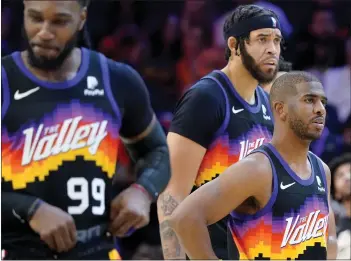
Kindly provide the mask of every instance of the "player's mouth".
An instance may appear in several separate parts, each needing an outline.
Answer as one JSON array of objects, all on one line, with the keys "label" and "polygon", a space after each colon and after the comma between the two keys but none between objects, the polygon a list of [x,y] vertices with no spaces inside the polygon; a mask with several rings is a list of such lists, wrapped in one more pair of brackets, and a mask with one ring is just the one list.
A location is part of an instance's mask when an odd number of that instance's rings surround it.
[{"label": "player's mouth", "polygon": [[47,45],[37,44],[33,44],[33,51],[39,54],[39,55],[50,56],[54,56],[58,53],[58,49],[55,47]]},{"label": "player's mouth", "polygon": [[324,128],[325,122],[325,118],[320,116],[317,117],[312,120],[312,124],[316,126],[317,128],[322,129]]},{"label": "player's mouth", "polygon": [[275,59],[271,58],[266,60],[265,60],[263,64],[265,67],[274,68],[272,69],[276,68],[276,67],[278,63],[279,62]]}]

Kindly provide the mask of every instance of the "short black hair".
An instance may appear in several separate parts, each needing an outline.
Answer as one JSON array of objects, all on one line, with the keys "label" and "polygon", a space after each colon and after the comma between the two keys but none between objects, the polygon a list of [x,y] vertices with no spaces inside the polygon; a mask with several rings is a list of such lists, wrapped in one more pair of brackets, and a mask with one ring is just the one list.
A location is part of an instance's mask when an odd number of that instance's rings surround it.
[{"label": "short black hair", "polygon": [[270,91],[270,105],[272,106],[274,101],[280,101],[284,100],[285,97],[290,96],[298,94],[297,93],[296,85],[305,82],[317,82],[321,83],[321,82],[317,77],[310,73],[303,71],[291,71],[277,78],[274,82]]},{"label": "short black hair", "polygon": [[[226,43],[227,41],[227,36],[229,32],[233,25],[239,22],[244,21],[250,18],[263,16],[268,15],[272,16],[277,20],[279,20],[276,14],[272,11],[268,9],[255,5],[240,5],[229,15],[227,17],[224,23],[223,28],[223,34],[225,38]],[[236,50],[240,47],[243,46],[244,40],[248,39],[249,35],[245,35],[247,36],[240,37],[237,39],[237,43],[235,48]],[[225,51],[225,59],[228,61],[231,55],[231,51],[228,46],[226,46]]]},{"label": "short black hair", "polygon": [[329,164],[328,163],[331,173],[331,195],[336,196],[334,195],[335,191],[334,184],[335,174],[336,170],[342,165],[346,163],[351,163],[351,153],[346,153],[332,159]]}]

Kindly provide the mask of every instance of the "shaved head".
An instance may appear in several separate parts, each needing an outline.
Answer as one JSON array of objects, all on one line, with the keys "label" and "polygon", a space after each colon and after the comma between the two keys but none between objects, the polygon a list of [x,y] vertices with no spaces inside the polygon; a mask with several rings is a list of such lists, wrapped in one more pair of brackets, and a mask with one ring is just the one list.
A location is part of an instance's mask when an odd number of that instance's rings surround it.
[{"label": "shaved head", "polygon": [[298,92],[297,88],[297,84],[314,82],[321,83],[319,79],[310,73],[302,71],[292,71],[284,74],[277,78],[274,82],[270,91],[270,102],[271,106],[273,106],[273,102],[278,101],[286,101],[287,96],[288,97],[295,96]]}]

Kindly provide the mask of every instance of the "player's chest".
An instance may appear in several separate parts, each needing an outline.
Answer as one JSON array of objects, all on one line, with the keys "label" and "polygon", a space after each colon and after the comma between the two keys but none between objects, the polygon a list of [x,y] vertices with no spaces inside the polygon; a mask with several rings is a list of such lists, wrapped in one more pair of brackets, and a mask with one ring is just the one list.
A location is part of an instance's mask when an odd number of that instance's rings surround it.
[{"label": "player's chest", "polygon": [[106,120],[111,123],[118,122],[117,115],[109,98],[98,77],[89,76],[70,88],[52,88],[40,86],[30,81],[26,81],[10,85],[9,104],[4,119],[6,127],[9,132],[15,132],[30,125],[44,128],[44,132],[60,128],[68,125],[81,127],[85,123],[93,124],[92,126],[99,124]]},{"label": "player's chest", "polygon": [[243,158],[251,152],[256,149],[262,145],[271,141],[273,132],[273,125],[269,123],[265,123],[256,120],[251,117],[243,118],[239,119],[234,116],[230,120],[228,125],[226,131],[225,139],[228,147],[231,152],[237,155],[239,160]]}]

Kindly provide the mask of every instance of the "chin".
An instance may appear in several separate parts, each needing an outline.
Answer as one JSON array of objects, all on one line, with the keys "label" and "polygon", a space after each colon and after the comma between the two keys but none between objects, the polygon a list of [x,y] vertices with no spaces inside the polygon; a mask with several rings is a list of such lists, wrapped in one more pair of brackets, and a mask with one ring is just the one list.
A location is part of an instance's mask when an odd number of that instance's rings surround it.
[{"label": "chin", "polygon": [[36,59],[41,60],[46,60],[51,61],[56,59],[57,57],[57,55],[46,55],[38,54],[34,53]]},{"label": "chin", "polygon": [[322,135],[322,133],[309,133],[311,134],[307,135],[307,139],[311,141],[314,141],[320,139],[320,138]]}]

